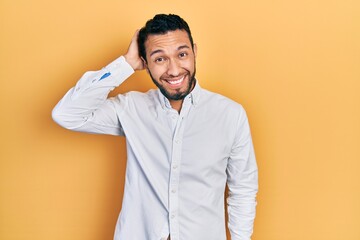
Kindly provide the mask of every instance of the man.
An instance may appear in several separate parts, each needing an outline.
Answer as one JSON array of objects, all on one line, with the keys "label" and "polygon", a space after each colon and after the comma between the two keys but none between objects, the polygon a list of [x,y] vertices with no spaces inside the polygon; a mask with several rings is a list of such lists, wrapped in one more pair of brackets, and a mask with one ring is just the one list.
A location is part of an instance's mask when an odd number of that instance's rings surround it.
[{"label": "man", "polygon": [[[53,110],[53,119],[63,127],[76,131],[127,136],[127,165],[123,203],[121,212],[115,230],[115,240],[156,240],[165,239],[178,240],[225,240],[224,192],[226,183],[229,189],[229,195],[227,199],[228,225],[232,240],[248,240],[252,236],[256,201],[257,185],[257,167],[248,123],[245,111],[240,105],[223,96],[202,89],[195,77],[196,44],[194,44],[188,25],[180,16],[159,14],[147,22],[141,30],[136,32],[125,55],[120,57],[101,70],[85,73],[75,86],[62,99]],[[146,93],[131,92],[107,99],[108,93],[123,82],[135,71],[145,69],[159,90],[151,90]]]}]

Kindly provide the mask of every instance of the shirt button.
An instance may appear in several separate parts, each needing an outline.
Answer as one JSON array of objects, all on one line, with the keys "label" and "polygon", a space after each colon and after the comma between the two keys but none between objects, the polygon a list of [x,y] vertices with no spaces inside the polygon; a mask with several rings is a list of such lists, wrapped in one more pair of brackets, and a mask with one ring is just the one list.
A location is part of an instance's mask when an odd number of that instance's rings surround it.
[{"label": "shirt button", "polygon": [[181,142],[179,141],[181,140],[177,139],[174,141],[178,144]]},{"label": "shirt button", "polygon": [[175,193],[176,193],[176,190],[174,189],[170,192]]},{"label": "shirt button", "polygon": [[173,215],[172,213],[171,218],[174,219],[175,217],[174,213]]},{"label": "shirt button", "polygon": [[175,165],[174,164],[173,169],[176,169],[177,167],[177,165]]}]

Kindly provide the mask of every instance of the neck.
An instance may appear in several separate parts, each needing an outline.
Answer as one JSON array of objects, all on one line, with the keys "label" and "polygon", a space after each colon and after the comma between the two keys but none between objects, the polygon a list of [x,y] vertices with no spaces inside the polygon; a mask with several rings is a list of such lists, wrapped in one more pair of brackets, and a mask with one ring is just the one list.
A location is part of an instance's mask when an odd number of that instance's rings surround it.
[{"label": "neck", "polygon": [[181,100],[169,100],[170,103],[173,109],[175,109],[179,114],[180,112],[182,107],[183,99]]}]

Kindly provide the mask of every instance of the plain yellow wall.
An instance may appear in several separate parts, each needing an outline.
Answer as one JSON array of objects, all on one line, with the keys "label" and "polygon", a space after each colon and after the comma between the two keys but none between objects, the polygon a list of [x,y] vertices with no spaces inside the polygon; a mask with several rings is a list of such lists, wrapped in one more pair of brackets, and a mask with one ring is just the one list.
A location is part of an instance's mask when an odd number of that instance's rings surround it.
[{"label": "plain yellow wall", "polygon": [[[51,119],[51,110],[68,89],[73,86],[85,71],[99,69],[125,52],[135,29],[140,27],[157,12],[176,13],[184,17],[191,26],[194,38],[198,45],[197,75],[202,86],[225,95],[244,105],[249,116],[259,167],[260,186],[254,240],[360,240],[360,2],[356,0],[314,1],[269,0],[241,1],[236,0],[208,1],[184,0],[180,1],[70,0],[57,1],[41,0],[0,0],[0,7],[0,101],[0,132],[1,136],[0,157],[0,240],[101,240],[112,239],[116,219],[121,207],[126,156],[124,139],[110,136],[90,135],[68,131],[57,126]],[[132,90],[144,91],[154,86],[143,71],[132,76],[116,93]]]}]

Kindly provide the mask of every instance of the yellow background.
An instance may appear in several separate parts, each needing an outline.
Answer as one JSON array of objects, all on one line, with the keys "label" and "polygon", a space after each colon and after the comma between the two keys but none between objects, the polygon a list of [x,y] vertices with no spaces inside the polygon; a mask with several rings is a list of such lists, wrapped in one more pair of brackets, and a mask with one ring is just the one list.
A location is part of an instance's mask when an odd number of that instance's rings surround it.
[{"label": "yellow background", "polygon": [[[194,38],[198,45],[197,75],[202,87],[221,93],[241,103],[248,112],[259,166],[260,188],[253,240],[360,240],[360,15],[360,2],[356,0],[304,0],[204,1],[184,0],[180,1],[70,0],[55,1],[43,0],[0,0],[0,7],[0,99],[1,154],[0,171],[0,240],[101,240],[112,239],[115,223],[120,210],[123,191],[125,159],[125,139],[116,137],[76,133],[62,129],[51,120],[51,110],[69,88],[73,86],[85,71],[99,69],[125,52],[135,29],[140,27],[157,12],[176,13],[184,17],[191,26]],[[154,86],[144,71],[132,76],[116,93],[132,90],[144,91]]]}]

